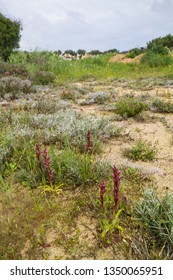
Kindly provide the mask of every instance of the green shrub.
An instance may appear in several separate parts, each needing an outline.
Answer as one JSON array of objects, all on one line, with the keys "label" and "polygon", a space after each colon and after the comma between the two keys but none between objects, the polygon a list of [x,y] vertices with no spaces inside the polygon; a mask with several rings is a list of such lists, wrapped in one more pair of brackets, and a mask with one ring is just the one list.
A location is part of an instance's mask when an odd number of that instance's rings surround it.
[{"label": "green shrub", "polygon": [[21,65],[20,66],[18,65],[12,64],[5,62],[0,62],[0,75],[3,76],[14,76],[22,78],[26,78],[29,77],[29,73],[25,66]]},{"label": "green shrub", "polygon": [[50,71],[52,56],[53,58],[58,57],[51,52],[47,51],[39,51],[35,50],[37,51],[27,52],[26,55],[27,64],[28,62],[31,66],[32,69],[33,65],[35,67],[41,71]]},{"label": "green shrub", "polygon": [[51,157],[53,158],[52,163],[54,170],[58,170],[57,176],[61,177],[61,181],[68,186],[75,187],[93,186],[96,183],[103,179],[107,178],[108,175],[110,171],[110,167],[108,163],[105,162],[100,160],[96,160],[91,156],[87,154],[80,154],[70,149],[69,149],[62,151],[59,155],[55,154]]},{"label": "green shrub", "polygon": [[0,75],[3,76],[13,76],[21,78],[25,78],[29,77],[29,73],[25,66],[24,65],[20,65],[20,66],[15,64],[11,64],[6,62],[0,62]]},{"label": "green shrub", "polygon": [[122,169],[122,175],[123,179],[129,183],[136,184],[139,186],[141,184],[145,181],[149,180],[149,176],[148,174],[148,178],[145,173],[144,173],[139,169],[136,167],[136,168],[128,166],[129,167],[125,167],[125,165]]},{"label": "green shrub", "polygon": [[143,53],[143,50],[138,48],[134,48],[136,49],[131,50],[129,54],[126,56],[129,58],[134,58],[139,55]]},{"label": "green shrub", "polygon": [[172,62],[172,57],[168,55],[163,55],[159,53],[155,53],[155,52],[149,50],[149,52],[148,50],[142,58],[141,61],[142,64],[145,64],[151,67],[167,66],[171,64]]},{"label": "green shrub", "polygon": [[26,66],[21,65],[23,66],[12,65],[9,67],[9,71],[10,75],[15,76],[22,78],[28,78],[30,76],[29,71],[24,67]]},{"label": "green shrub", "polygon": [[[51,108],[56,111],[55,113],[51,110],[50,106],[46,106],[46,100],[44,103],[39,107],[37,103],[35,109],[40,111],[38,114],[34,113],[30,114],[30,112],[24,112],[12,113],[10,119],[10,124],[9,131],[13,131],[13,141],[16,142],[15,138],[16,139],[20,139],[23,137],[27,137],[31,139],[40,139],[39,142],[45,143],[49,145],[52,143],[58,143],[61,148],[69,146],[74,148],[83,153],[87,152],[86,151],[87,139],[87,135],[88,131],[91,131],[91,139],[93,143],[92,153],[96,153],[100,152],[101,148],[101,143],[112,137],[118,137],[122,135],[122,128],[116,126],[112,123],[106,118],[100,119],[101,118],[91,117],[87,118],[82,115],[74,110],[68,109],[64,110],[64,105],[57,103],[57,107]],[[40,112],[45,109],[47,114]],[[65,105],[67,108],[67,103]]]},{"label": "green shrub", "polygon": [[53,83],[56,78],[56,75],[53,73],[49,71],[36,71],[38,72],[34,73],[33,78],[35,84],[42,85],[47,85],[51,83]]},{"label": "green shrub", "polygon": [[20,38],[21,37],[20,32],[22,29],[21,22],[16,20],[10,20],[12,19],[5,17],[1,12],[0,15],[0,56],[6,61],[8,60],[10,55],[13,51],[15,49],[19,48],[19,44]]},{"label": "green shrub", "polygon": [[140,140],[137,141],[132,148],[126,149],[124,150],[124,154],[127,158],[135,160],[139,160],[146,161],[153,160],[157,152],[156,146],[153,146],[151,142],[144,141],[140,139]]},{"label": "green shrub", "polygon": [[173,46],[173,36],[170,34],[167,35],[163,37],[160,37],[156,38],[151,41],[147,43],[147,47],[148,49],[152,49],[153,47],[158,46],[172,48]]},{"label": "green shrub", "polygon": [[169,53],[169,48],[167,47],[165,47],[161,45],[153,45],[150,49],[150,51],[156,54],[164,55],[168,55]]},{"label": "green shrub", "polygon": [[[107,92],[103,92],[97,91],[99,92],[94,92],[89,94],[87,99],[86,101],[86,105],[88,101],[89,104],[95,103],[100,104],[104,104],[106,102],[110,101],[111,97],[111,94]],[[85,102],[82,103],[85,104]]]},{"label": "green shrub", "polygon": [[133,97],[134,96],[127,96],[120,98],[116,105],[115,113],[122,116],[123,117],[134,117],[143,111],[147,109],[147,105],[143,102],[138,99]]},{"label": "green shrub", "polygon": [[161,199],[158,198],[156,191],[145,191],[143,197],[136,205],[134,211],[134,217],[141,227],[144,234],[147,233],[151,236],[155,245],[161,247],[165,251],[173,251],[173,199],[172,195],[167,194]]},{"label": "green shrub", "polygon": [[7,76],[9,77],[4,77],[0,79],[0,96],[3,97],[4,97],[6,93],[10,93],[14,96],[11,97],[14,98],[18,97],[18,94],[23,93],[30,93],[35,91],[32,81],[28,80],[23,80],[17,77]]},{"label": "green shrub", "polygon": [[157,100],[154,100],[152,104],[152,109],[153,107],[154,111],[164,113],[172,113],[173,111],[173,103],[169,102],[170,101],[166,102],[159,99],[155,99]]},{"label": "green shrub", "polygon": [[114,125],[106,119],[101,119],[93,117],[85,118],[79,113],[77,113],[73,110],[68,109],[67,111],[61,110],[53,115],[46,115],[42,114],[38,115],[33,115],[29,117],[29,121],[27,118],[27,124],[32,128],[43,129],[45,134],[51,133],[56,135],[57,139],[63,139],[67,137],[73,145],[80,145],[82,149],[84,143],[86,143],[86,135],[89,129],[90,131],[91,129],[92,139],[94,143],[94,139],[98,139],[102,141],[109,138],[113,137],[117,137],[121,135],[122,129]]},{"label": "green shrub", "polygon": [[37,99],[37,100],[33,102],[33,100],[28,101],[21,105],[22,109],[28,111],[32,110],[34,113],[39,114],[53,114],[57,112],[61,109],[66,109],[70,107],[71,107],[71,102],[66,100],[63,100],[59,99],[55,101],[56,100],[51,100],[42,96],[42,97]]}]

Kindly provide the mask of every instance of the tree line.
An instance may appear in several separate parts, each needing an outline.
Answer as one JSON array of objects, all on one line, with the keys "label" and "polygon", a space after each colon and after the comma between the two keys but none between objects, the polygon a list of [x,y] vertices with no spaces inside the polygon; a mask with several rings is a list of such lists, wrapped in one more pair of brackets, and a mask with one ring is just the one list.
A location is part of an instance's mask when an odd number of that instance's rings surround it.
[{"label": "tree line", "polygon": [[[21,36],[22,26],[22,24],[20,20],[12,19],[9,18],[0,13],[0,56],[4,61],[8,61],[8,60],[10,56],[13,51],[18,49]],[[159,37],[147,43],[147,50],[151,51],[155,53],[164,54],[168,53],[171,48],[172,51],[173,47],[173,35],[169,34],[163,37]],[[53,52],[58,54],[59,55],[64,54],[69,54],[73,56],[80,55],[84,55],[87,53],[91,55],[97,55],[111,53],[119,53],[119,51],[115,48],[106,51],[94,50],[87,52],[86,50],[82,49],[77,50],[76,52],[72,50],[66,50],[63,52],[60,50]],[[135,56],[141,52],[143,52],[143,48],[139,49],[136,48],[132,50],[132,55]]]}]

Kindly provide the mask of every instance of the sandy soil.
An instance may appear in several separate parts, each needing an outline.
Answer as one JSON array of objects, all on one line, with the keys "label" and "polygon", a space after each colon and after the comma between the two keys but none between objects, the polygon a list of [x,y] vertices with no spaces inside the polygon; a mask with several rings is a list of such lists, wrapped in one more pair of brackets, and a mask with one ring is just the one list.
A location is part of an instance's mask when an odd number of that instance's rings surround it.
[{"label": "sandy soil", "polygon": [[118,62],[125,63],[139,63],[141,59],[143,56],[143,54],[141,54],[137,56],[134,58],[129,58],[125,56],[128,54],[117,54],[117,55],[113,57],[108,61],[114,63]]},{"label": "sandy soil", "polygon": [[[168,114],[154,113],[147,111],[149,112],[145,112],[145,116],[144,120],[139,120],[131,119],[119,121],[114,121],[115,125],[120,126],[124,128],[124,136],[128,135],[128,140],[126,136],[124,139],[113,139],[108,141],[104,146],[103,157],[109,160],[114,164],[119,165],[125,165],[138,168],[148,174],[153,174],[155,184],[158,189],[158,193],[163,194],[167,190],[173,192],[173,144],[173,136],[172,132],[173,126],[173,114]],[[151,162],[131,161],[123,156],[123,149],[131,146],[138,139],[150,141],[152,146],[156,146],[158,151],[156,158]],[[94,115],[97,117],[113,117],[116,115],[112,112],[104,111],[102,106],[98,104],[93,104],[85,106],[80,106],[74,105],[75,109],[80,111],[87,116]],[[173,93],[173,89],[157,86],[146,92],[150,98],[158,97],[164,100],[171,100]],[[117,95],[122,96],[127,93],[137,96],[141,95],[144,91],[126,88],[120,87],[116,87]],[[102,86],[102,90],[104,90],[105,86]]]}]

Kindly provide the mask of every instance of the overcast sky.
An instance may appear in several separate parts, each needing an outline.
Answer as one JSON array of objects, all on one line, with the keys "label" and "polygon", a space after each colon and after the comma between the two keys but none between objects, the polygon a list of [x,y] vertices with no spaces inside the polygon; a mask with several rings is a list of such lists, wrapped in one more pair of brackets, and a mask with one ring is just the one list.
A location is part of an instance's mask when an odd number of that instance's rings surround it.
[{"label": "overcast sky", "polygon": [[173,35],[173,0],[0,0],[0,12],[7,16],[21,20],[23,25],[22,35],[20,45],[22,50],[33,50],[37,48],[41,50],[63,50],[71,49],[75,50],[82,49],[88,50],[98,49],[102,51],[115,48],[121,51],[128,50],[132,48],[145,46],[147,42],[157,37],[164,36],[170,33]]}]

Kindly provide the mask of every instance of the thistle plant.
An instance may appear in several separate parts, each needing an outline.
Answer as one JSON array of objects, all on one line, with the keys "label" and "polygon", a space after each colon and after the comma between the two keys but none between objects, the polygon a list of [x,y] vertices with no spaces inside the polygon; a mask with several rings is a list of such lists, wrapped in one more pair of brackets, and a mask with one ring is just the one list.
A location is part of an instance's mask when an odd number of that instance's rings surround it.
[{"label": "thistle plant", "polygon": [[113,189],[114,201],[115,205],[114,208],[116,212],[116,210],[118,205],[119,199],[119,189],[121,176],[120,178],[120,172],[116,167],[115,165],[112,169],[113,170],[113,174],[112,176],[114,184]]},{"label": "thistle plant", "polygon": [[[43,171],[42,165],[43,165],[46,171],[47,176],[50,183],[54,183],[55,182],[55,178],[53,173],[54,173],[51,169],[51,160],[49,156],[48,157],[48,152],[46,148],[46,146],[42,151],[41,148],[40,149],[41,145],[41,144],[37,144],[36,147],[36,156],[38,160],[38,165],[41,172]],[[42,157],[43,161],[41,159]]]}]

